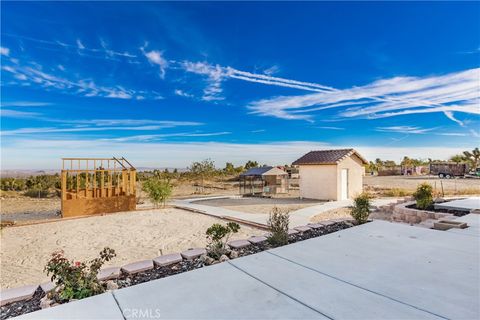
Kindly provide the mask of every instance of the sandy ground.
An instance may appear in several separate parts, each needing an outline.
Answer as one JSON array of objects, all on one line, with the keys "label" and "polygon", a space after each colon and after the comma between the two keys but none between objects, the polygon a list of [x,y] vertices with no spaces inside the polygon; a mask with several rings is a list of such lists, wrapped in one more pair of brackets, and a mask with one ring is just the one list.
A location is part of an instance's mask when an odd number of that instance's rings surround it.
[{"label": "sandy ground", "polygon": [[293,198],[241,198],[239,199],[219,199],[196,201],[195,203],[229,209],[243,212],[267,214],[275,207],[285,210],[289,212],[315,205],[324,203],[321,201]]},{"label": "sandy ground", "polygon": [[[226,223],[224,221],[207,216],[177,209],[165,209],[122,213],[26,226],[3,228],[1,232],[0,255],[1,265],[0,288],[7,288],[30,284],[40,283],[49,279],[43,272],[43,268],[54,250],[63,249],[67,257],[76,260],[91,260],[106,246],[113,248],[117,253],[117,257],[107,265],[117,266],[144,259],[151,259],[162,254],[178,252],[195,247],[205,247],[206,243],[205,234],[206,229],[214,223]],[[244,238],[253,235],[261,235],[263,231],[245,226],[241,226],[239,233],[235,234],[231,239]]]},{"label": "sandy ground", "polygon": [[438,177],[430,176],[365,176],[364,181],[364,185],[374,189],[386,190],[395,188],[413,192],[419,184],[426,182],[432,185],[436,191],[440,192],[443,184],[444,193],[453,194],[480,194],[480,179],[465,179],[461,178],[453,179],[439,179]]},{"label": "sandy ground", "polygon": [[340,209],[335,209],[324,212],[317,215],[309,219],[312,223],[319,222],[332,219],[347,218],[351,218],[350,212],[350,208],[338,208]]}]

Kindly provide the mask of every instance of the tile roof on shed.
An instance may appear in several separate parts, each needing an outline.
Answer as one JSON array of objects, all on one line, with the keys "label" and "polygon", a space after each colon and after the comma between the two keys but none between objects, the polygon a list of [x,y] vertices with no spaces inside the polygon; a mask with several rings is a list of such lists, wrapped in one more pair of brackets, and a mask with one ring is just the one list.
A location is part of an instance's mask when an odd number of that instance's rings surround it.
[{"label": "tile roof on shed", "polygon": [[310,165],[319,164],[336,164],[348,157],[354,154],[364,163],[368,163],[360,154],[353,149],[337,149],[335,150],[327,150],[311,151],[303,156],[292,163],[294,165],[305,165],[312,164]]}]

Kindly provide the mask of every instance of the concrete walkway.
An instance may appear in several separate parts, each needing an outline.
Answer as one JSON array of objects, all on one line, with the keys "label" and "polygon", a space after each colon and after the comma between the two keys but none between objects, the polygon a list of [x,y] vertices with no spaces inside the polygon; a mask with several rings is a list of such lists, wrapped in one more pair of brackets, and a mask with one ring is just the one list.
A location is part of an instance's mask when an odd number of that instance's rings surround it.
[{"label": "concrete walkway", "polygon": [[480,283],[480,215],[470,215],[461,218],[471,224],[470,228],[448,232],[427,229],[380,221],[376,221],[327,235],[200,269],[153,281],[33,313],[25,315],[21,319],[217,319],[442,319],[479,319]]},{"label": "concrete walkway", "polygon": [[[197,201],[204,200],[227,198],[231,197],[206,197],[204,198],[199,198],[179,200],[172,201],[172,205],[176,206],[176,207],[199,212],[221,218],[230,217],[259,224],[266,225],[269,215],[261,213],[255,214],[232,210],[225,208],[199,204]],[[343,201],[331,201],[290,212],[290,225],[292,228],[305,225],[311,222],[310,219],[316,215],[335,209],[351,206],[353,202],[350,200],[345,200]],[[381,206],[396,202],[399,199],[393,198],[386,199],[375,199],[372,203],[373,206]]]}]

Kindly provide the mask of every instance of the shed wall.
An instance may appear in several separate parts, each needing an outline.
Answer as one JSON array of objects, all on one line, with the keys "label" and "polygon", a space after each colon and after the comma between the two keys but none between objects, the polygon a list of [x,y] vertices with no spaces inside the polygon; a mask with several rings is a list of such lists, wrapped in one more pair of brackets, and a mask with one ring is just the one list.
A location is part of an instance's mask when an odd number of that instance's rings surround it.
[{"label": "shed wall", "polygon": [[300,165],[299,168],[300,180],[299,184],[300,188],[300,196],[304,198],[327,200],[336,200],[338,196],[337,180],[338,174],[336,165]]},{"label": "shed wall", "polygon": [[352,199],[363,191],[363,177],[365,173],[365,169],[360,159],[354,155],[347,158],[340,162],[337,166],[338,169],[337,174],[337,178],[339,182],[337,186],[337,200],[341,199],[341,185],[340,181],[341,177],[341,169],[348,169],[348,198]]}]

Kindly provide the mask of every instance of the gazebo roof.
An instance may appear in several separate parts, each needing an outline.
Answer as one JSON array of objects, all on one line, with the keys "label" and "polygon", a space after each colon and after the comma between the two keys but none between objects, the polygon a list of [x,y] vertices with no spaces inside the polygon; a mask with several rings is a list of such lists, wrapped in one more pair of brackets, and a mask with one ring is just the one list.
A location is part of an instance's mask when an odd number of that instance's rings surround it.
[{"label": "gazebo roof", "polygon": [[287,175],[289,174],[282,170],[275,167],[267,166],[263,167],[260,167],[252,168],[245,172],[241,174],[239,175],[241,176],[258,176],[279,175]]}]

